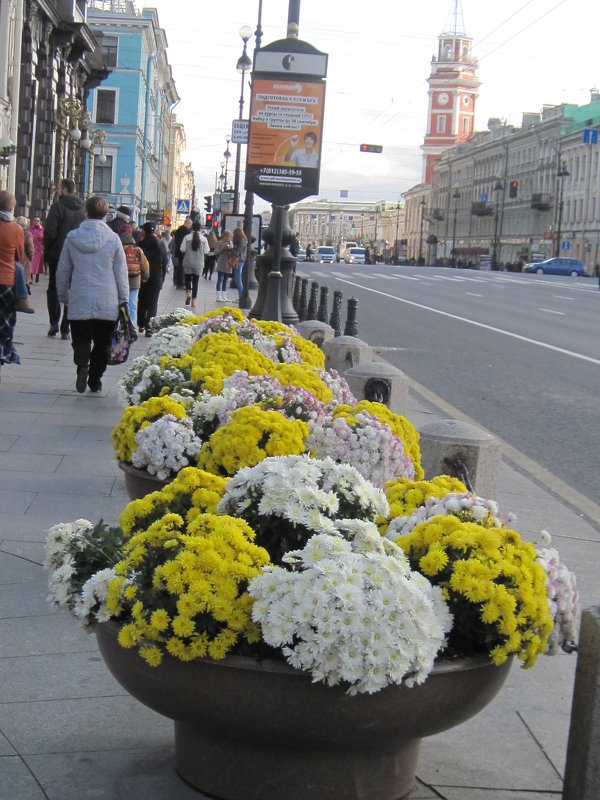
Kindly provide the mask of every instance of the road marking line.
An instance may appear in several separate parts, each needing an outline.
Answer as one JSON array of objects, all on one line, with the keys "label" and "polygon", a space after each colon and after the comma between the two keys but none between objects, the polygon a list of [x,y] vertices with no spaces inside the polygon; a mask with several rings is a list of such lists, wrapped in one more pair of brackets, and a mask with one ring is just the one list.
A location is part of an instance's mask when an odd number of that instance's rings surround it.
[{"label": "road marking line", "polygon": [[[574,508],[579,515],[585,516],[596,525],[600,525],[600,506],[574,489],[561,479],[554,475],[545,468],[503,440],[491,431],[485,431],[500,442],[503,459],[514,463],[535,480],[551,492]],[[406,376],[410,389],[424,398],[435,407],[445,413],[449,418],[466,422],[484,430],[483,426],[411,378]]]},{"label": "road marking line", "polygon": [[392,295],[388,293],[347,280],[341,279],[341,283],[346,283],[357,288],[383,296],[393,300],[443,316],[494,332],[556,352],[563,354],[600,366],[600,359],[588,356],[578,353],[553,345],[492,326],[437,309],[412,301]]},{"label": "road marking line", "polygon": [[480,298],[484,297],[484,295],[476,293],[470,292],[465,292],[466,295]]},{"label": "road marking line", "polygon": [[559,299],[569,300],[573,300],[576,299],[571,297],[565,296],[555,295],[554,298]]},{"label": "road marking line", "polygon": [[538,310],[557,315],[562,315],[562,316],[566,315],[565,312],[557,311],[549,309],[542,307],[538,307]]}]

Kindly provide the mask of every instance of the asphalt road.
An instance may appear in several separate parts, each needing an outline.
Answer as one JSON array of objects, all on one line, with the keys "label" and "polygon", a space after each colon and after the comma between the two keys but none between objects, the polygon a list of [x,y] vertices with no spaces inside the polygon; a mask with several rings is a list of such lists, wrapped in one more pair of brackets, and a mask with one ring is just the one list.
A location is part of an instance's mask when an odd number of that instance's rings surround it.
[{"label": "asphalt road", "polygon": [[414,380],[596,504],[600,502],[600,297],[596,279],[477,271],[434,267],[329,265],[298,263],[298,273],[330,288],[330,308],[333,288],[343,291],[343,321],[348,297],[358,298],[358,337],[375,347],[384,348],[383,356]]}]

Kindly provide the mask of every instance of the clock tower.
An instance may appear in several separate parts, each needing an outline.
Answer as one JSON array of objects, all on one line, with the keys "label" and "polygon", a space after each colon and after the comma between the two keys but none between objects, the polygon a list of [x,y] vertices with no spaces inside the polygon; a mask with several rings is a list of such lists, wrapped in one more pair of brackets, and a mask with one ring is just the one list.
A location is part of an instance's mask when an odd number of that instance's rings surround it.
[{"label": "clock tower", "polygon": [[473,133],[475,104],[480,84],[476,74],[477,60],[473,58],[471,50],[472,39],[465,34],[461,0],[454,0],[445,30],[438,38],[438,53],[432,57],[431,72],[428,79],[429,87],[429,98],[427,128],[423,146],[423,182],[431,184],[433,165],[441,153],[458,142],[466,140]]}]

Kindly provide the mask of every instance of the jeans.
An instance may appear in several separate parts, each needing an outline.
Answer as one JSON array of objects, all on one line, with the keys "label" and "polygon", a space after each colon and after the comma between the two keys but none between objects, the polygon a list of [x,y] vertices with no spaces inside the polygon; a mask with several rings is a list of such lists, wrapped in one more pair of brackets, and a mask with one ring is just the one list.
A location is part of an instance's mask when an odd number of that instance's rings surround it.
[{"label": "jeans", "polygon": [[91,319],[87,320],[71,320],[71,334],[74,362],[77,368],[88,367],[88,385],[93,386],[99,383],[106,369],[107,363],[107,351],[110,346],[115,325],[115,321],[107,320]]},{"label": "jeans", "polygon": [[139,292],[139,288],[129,288],[129,309],[130,319],[133,325],[137,319],[138,297]]},{"label": "jeans", "polygon": [[227,286],[228,280],[231,276],[229,274],[218,271],[218,277],[217,282],[216,291],[226,293]]},{"label": "jeans", "polygon": [[198,291],[199,276],[197,273],[185,274],[185,279],[186,291],[192,293],[192,299],[196,299]]},{"label": "jeans", "polygon": [[235,277],[238,290],[240,295],[241,295],[243,291],[242,274],[244,263],[243,261],[239,261],[238,266],[235,272]]},{"label": "jeans", "polygon": [[19,261],[15,262],[14,279],[14,290],[16,299],[28,299],[28,294],[25,277],[25,273],[23,265]]}]

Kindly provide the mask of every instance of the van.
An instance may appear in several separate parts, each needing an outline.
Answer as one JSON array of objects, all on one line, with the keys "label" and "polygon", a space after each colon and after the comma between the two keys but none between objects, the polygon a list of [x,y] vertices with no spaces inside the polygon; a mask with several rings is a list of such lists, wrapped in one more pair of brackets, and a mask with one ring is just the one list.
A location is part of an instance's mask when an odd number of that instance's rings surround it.
[{"label": "van", "polygon": [[317,261],[320,263],[334,263],[336,259],[335,252],[334,248],[330,246],[317,246]]}]

